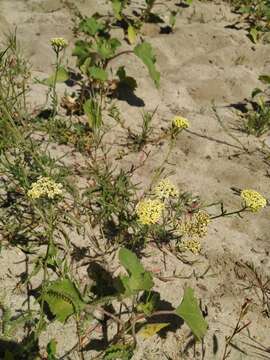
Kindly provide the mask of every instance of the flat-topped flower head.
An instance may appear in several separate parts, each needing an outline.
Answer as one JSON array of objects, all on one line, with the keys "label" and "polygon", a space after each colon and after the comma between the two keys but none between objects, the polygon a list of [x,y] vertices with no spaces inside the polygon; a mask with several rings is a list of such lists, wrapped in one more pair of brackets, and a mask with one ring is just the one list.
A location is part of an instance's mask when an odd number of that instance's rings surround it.
[{"label": "flat-topped flower head", "polygon": [[37,181],[32,184],[31,188],[27,193],[30,198],[35,199],[33,200],[38,199],[42,197],[46,197],[50,199],[54,199],[57,195],[62,195],[63,191],[62,192],[63,185],[59,183],[56,183],[55,181],[48,177],[40,177]]},{"label": "flat-topped flower head", "polygon": [[179,191],[173,183],[168,179],[164,179],[160,181],[154,189],[154,193],[158,198],[162,199],[166,199],[170,197],[175,197],[179,195]]},{"label": "flat-topped flower head", "polygon": [[250,189],[246,189],[241,191],[241,198],[244,200],[245,204],[246,207],[253,212],[257,212],[263,208],[267,205],[267,200],[258,192],[254,190]]},{"label": "flat-topped flower head", "polygon": [[183,250],[188,250],[197,255],[200,253],[201,249],[201,243],[196,239],[191,239],[187,240],[184,240],[181,244],[181,248],[182,246]]},{"label": "flat-topped flower head", "polygon": [[51,45],[54,51],[58,53],[59,52],[61,51],[68,46],[68,42],[63,38],[59,37],[60,38],[53,38],[49,41],[51,41]]},{"label": "flat-topped flower head", "polygon": [[154,224],[158,222],[162,215],[162,211],[163,211],[165,206],[164,205],[160,200],[154,199],[155,200],[148,199],[144,199],[137,204],[136,209],[136,213],[138,217],[138,220],[141,224],[146,225]]},{"label": "flat-topped flower head", "polygon": [[210,221],[210,217],[208,213],[202,210],[199,210],[198,212],[193,215],[191,219],[185,220],[179,224],[179,231],[181,235],[186,236],[192,237],[195,236],[202,237],[206,235],[208,229],[208,225]]},{"label": "flat-topped flower head", "polygon": [[179,116],[175,116],[172,121],[173,126],[174,126],[180,129],[187,129],[189,126],[189,122],[186,118]]}]

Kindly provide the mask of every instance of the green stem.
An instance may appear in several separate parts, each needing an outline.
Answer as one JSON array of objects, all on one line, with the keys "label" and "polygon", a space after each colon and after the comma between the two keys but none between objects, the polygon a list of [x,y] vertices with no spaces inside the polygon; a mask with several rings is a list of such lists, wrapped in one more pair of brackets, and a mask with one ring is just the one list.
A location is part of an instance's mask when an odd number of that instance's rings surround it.
[{"label": "green stem", "polygon": [[222,209],[221,212],[221,214],[214,216],[213,216],[210,218],[211,220],[216,219],[222,217],[233,215],[238,215],[243,212],[247,210],[247,207],[246,206],[242,208],[242,209],[234,211],[228,212],[227,211]]},{"label": "green stem", "polygon": [[59,51],[57,51],[56,54],[56,69],[54,78],[52,88],[52,102],[53,106],[52,119],[54,119],[57,113],[58,102],[58,98],[57,94],[56,89],[57,78],[60,66],[60,62]]}]

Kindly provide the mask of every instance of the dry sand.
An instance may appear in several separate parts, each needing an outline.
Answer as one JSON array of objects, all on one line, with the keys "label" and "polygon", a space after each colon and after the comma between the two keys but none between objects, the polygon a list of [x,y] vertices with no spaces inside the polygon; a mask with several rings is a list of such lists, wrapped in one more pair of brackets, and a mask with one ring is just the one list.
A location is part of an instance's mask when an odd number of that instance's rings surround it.
[{"label": "dry sand", "polygon": [[[146,110],[153,110],[158,106],[154,122],[156,128],[166,125],[173,115],[183,114],[191,121],[191,131],[180,135],[166,170],[174,171],[173,180],[182,189],[199,194],[206,203],[223,199],[229,208],[236,208],[240,200],[231,191],[230,187],[253,188],[269,197],[269,186],[268,167],[260,150],[263,141],[234,130],[238,125],[237,116],[229,105],[243,101],[259,83],[258,76],[270,71],[270,49],[268,44],[252,44],[243,29],[239,31],[225,27],[234,22],[237,16],[231,13],[229,7],[221,1],[204,3],[195,1],[191,7],[182,11],[178,18],[175,32],[168,35],[161,35],[154,29],[147,30],[146,39],[152,43],[157,55],[157,64],[162,76],[160,90],[155,89],[143,65],[131,56],[127,60],[129,74],[136,76],[139,86],[135,94],[144,101]],[[260,349],[260,345],[269,346],[269,319],[263,312],[260,292],[246,289],[249,285],[248,276],[239,264],[248,261],[259,267],[262,276],[269,275],[270,261],[269,217],[270,212],[268,207],[258,215],[246,214],[243,219],[235,218],[220,219],[211,224],[209,234],[203,241],[203,251],[194,265],[186,265],[170,255],[167,256],[167,270],[163,266],[161,253],[153,248],[146,249],[151,256],[145,262],[147,269],[160,270],[163,277],[170,276],[174,271],[184,277],[191,274],[190,279],[176,279],[166,282],[155,280],[162,297],[174,305],[178,304],[186,284],[193,286],[204,307],[208,310],[207,319],[209,327],[204,346],[206,360],[221,359],[225,336],[230,334],[239,314],[241,306],[247,297],[253,301],[246,320],[251,320],[251,325],[236,340],[237,349],[232,349],[230,359],[270,359],[270,355]],[[26,56],[30,58],[34,74],[42,78],[50,74],[52,58],[49,42],[50,37],[62,36],[73,42],[71,13],[59,0],[0,0],[0,39],[7,30],[17,26],[17,34]],[[195,354],[190,343],[188,328],[184,325],[176,333],[170,332],[165,339],[156,337],[147,341],[140,340],[134,359],[202,359],[201,347],[197,344]],[[15,275],[23,271],[23,267],[13,263],[21,258],[20,252],[7,250],[0,256],[0,290],[7,294],[17,281]],[[50,325],[48,334],[41,339],[44,344],[52,337],[57,337],[62,356],[75,342],[73,323],[69,322],[65,329],[57,324]],[[140,181],[147,184],[150,175],[167,150],[165,144],[153,150],[150,159],[140,171]],[[126,123],[132,126],[141,119],[142,108],[131,106],[122,100],[119,105]],[[105,1],[77,0],[76,5],[86,14],[109,9]],[[217,120],[212,109],[213,100],[223,123],[253,154],[247,154],[237,148],[239,144],[228,136]],[[36,106],[44,102],[44,90],[36,85],[29,101]],[[130,160],[137,162],[141,155],[136,154],[124,159],[123,166],[127,166]],[[11,300],[15,308],[20,295],[13,294]],[[92,351],[86,353],[86,359],[92,359]],[[199,277],[209,267],[206,277]]]}]

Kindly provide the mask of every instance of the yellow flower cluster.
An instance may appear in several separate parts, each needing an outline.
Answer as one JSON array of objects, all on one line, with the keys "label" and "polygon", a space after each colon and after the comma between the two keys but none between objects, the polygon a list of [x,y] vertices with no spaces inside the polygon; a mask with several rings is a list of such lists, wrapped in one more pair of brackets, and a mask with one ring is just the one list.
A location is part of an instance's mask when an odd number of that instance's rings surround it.
[{"label": "yellow flower cluster", "polygon": [[260,210],[266,206],[267,204],[267,200],[258,192],[254,190],[248,189],[244,189],[246,190],[242,190],[241,195],[242,198],[245,202],[246,207],[250,209],[252,212],[256,212]]},{"label": "yellow flower cluster", "polygon": [[208,223],[209,225],[210,219],[209,215],[206,211],[199,210],[198,212],[194,214],[190,220],[186,220],[182,222],[179,226],[179,230],[181,234],[187,236],[192,237],[196,236],[201,237],[205,236],[207,233]]},{"label": "yellow flower cluster", "polygon": [[37,199],[41,197],[47,197],[50,199],[52,199],[58,195],[60,195],[63,193],[62,190],[63,187],[62,184],[56,182],[48,177],[40,177],[36,182],[32,184],[31,188],[27,193],[29,197],[33,199]]},{"label": "yellow flower cluster", "polygon": [[68,45],[67,41],[63,38],[59,37],[60,38],[52,38],[51,41],[51,45],[54,50],[54,51],[58,52],[62,50],[68,46]]},{"label": "yellow flower cluster", "polygon": [[189,127],[189,122],[188,120],[184,118],[179,116],[176,116],[174,117],[172,122],[174,126],[180,129],[185,129]]},{"label": "yellow flower cluster", "polygon": [[188,240],[184,240],[181,244],[181,246],[184,250],[188,250],[197,255],[201,250],[201,243],[196,239],[192,239]]},{"label": "yellow flower cluster", "polygon": [[170,197],[174,197],[178,196],[179,192],[175,185],[169,180],[167,179],[163,179],[165,180],[161,180],[156,187],[155,186],[154,192],[157,197],[161,199],[165,199]]},{"label": "yellow flower cluster", "polygon": [[139,222],[145,225],[148,225],[157,223],[161,217],[163,209],[164,209],[164,205],[160,200],[154,199],[155,200],[148,199],[144,199],[137,204],[136,208],[136,212],[139,218]]}]

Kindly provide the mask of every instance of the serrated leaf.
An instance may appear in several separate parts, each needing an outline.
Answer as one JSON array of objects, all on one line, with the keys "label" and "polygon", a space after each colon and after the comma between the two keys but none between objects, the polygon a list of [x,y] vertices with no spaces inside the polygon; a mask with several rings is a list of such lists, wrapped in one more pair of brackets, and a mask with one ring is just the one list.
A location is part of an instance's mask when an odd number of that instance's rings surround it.
[{"label": "serrated leaf", "polygon": [[73,50],[72,55],[76,57],[77,57],[77,66],[82,66],[89,57],[90,53],[90,46],[88,42],[81,40],[79,40],[75,42],[75,47]]},{"label": "serrated leaf", "polygon": [[156,69],[155,65],[156,61],[156,58],[153,52],[152,46],[148,43],[147,42],[143,42],[135,47],[134,50],[135,55],[139,57],[141,59],[148,69],[150,76],[154,82],[157,88],[158,87],[159,87],[160,78],[160,74]]},{"label": "serrated leaf", "polygon": [[128,39],[128,40],[130,44],[134,44],[136,42],[137,38],[137,33],[135,28],[131,25],[129,25],[128,28],[128,33],[127,31]]},{"label": "serrated leaf", "polygon": [[81,21],[79,25],[79,30],[89,35],[93,36],[97,34],[98,32],[102,31],[105,27],[106,26],[102,23],[98,21],[93,17],[91,17]]},{"label": "serrated leaf", "polygon": [[208,325],[203,316],[199,306],[197,300],[194,295],[194,290],[191,288],[186,288],[185,290],[183,299],[180,305],[176,309],[176,314],[184,320],[190,328],[195,337],[199,340],[203,338],[206,333]]},{"label": "serrated leaf", "polygon": [[108,59],[115,55],[116,51],[119,46],[121,46],[121,42],[117,39],[116,38],[113,38],[109,39],[100,39],[97,43],[96,50],[99,55],[102,59]]},{"label": "serrated leaf", "polygon": [[102,81],[106,81],[108,78],[108,74],[104,69],[94,66],[93,66],[89,68],[89,75],[96,80]]},{"label": "serrated leaf", "polygon": [[57,77],[55,72],[54,74],[53,74],[48,78],[42,81],[43,84],[48,86],[52,86],[53,85],[55,80],[55,75],[56,77],[56,82],[58,83],[67,81],[69,79],[69,75],[67,71],[64,67],[60,66],[57,72]]},{"label": "serrated leaf", "polygon": [[161,330],[169,325],[169,323],[155,323],[153,324],[147,324],[142,327],[138,333],[138,335],[142,336],[144,338],[148,338],[153,336],[159,332]]},{"label": "serrated leaf", "polygon": [[60,322],[65,322],[68,317],[75,313],[79,312],[84,308],[85,304],[81,297],[79,292],[75,285],[71,280],[67,279],[61,279],[50,283],[42,296],[48,305],[51,311],[56,317]]}]

